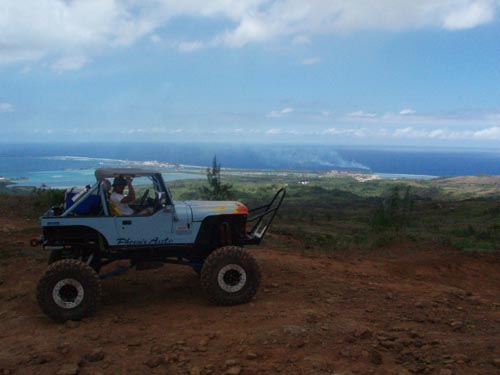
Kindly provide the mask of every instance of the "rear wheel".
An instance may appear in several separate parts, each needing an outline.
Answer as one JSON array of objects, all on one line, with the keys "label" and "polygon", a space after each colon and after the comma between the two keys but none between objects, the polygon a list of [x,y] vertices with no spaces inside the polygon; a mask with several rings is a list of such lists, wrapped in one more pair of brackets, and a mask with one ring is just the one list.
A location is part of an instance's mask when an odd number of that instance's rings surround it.
[{"label": "rear wheel", "polygon": [[206,260],[201,271],[201,284],[203,288],[213,302],[219,305],[234,305],[246,303],[252,299],[257,292],[260,282],[260,271],[257,263],[254,257],[241,248],[233,246],[227,246],[214,251]]},{"label": "rear wheel", "polygon": [[78,260],[70,259],[53,262],[49,267],[39,282],[37,288],[37,300],[40,307],[45,314],[56,321],[79,320],[87,316],[91,315],[96,311],[101,295],[101,285],[99,277],[95,271],[88,265]]}]

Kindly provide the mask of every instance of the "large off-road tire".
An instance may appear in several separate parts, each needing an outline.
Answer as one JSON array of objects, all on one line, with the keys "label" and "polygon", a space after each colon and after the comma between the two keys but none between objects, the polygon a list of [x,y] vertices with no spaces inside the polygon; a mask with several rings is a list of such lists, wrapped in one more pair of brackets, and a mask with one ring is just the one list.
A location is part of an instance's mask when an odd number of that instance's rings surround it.
[{"label": "large off-road tire", "polygon": [[[61,250],[52,250],[49,256],[48,262],[48,266],[58,261],[65,259],[72,259],[70,258],[63,258],[63,254]],[[90,264],[91,268],[94,269],[95,272],[99,273],[102,265],[99,258],[94,257],[91,263]],[[76,260],[76,255],[75,258]]]},{"label": "large off-road tire", "polygon": [[93,314],[96,310],[101,296],[101,285],[99,277],[95,271],[88,265],[78,260],[70,259],[53,262],[49,267],[39,282],[37,288],[37,300],[40,307],[45,314],[56,321],[63,322],[69,320],[79,320],[85,317]]},{"label": "large off-road tire", "polygon": [[223,305],[227,306],[241,304],[249,302],[257,292],[260,282],[261,277],[259,268],[255,258],[240,247],[232,246],[227,246],[219,249],[210,254],[204,263],[201,273],[201,285],[209,297],[211,301],[219,305]]}]

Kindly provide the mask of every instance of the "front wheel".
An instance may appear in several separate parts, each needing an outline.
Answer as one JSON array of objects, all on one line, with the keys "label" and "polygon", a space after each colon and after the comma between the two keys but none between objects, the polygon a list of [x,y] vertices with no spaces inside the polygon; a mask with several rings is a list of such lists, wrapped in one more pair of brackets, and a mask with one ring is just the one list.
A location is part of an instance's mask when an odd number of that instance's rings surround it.
[{"label": "front wheel", "polygon": [[101,285],[99,277],[95,271],[88,265],[78,260],[72,259],[66,259],[52,263],[38,283],[37,290],[37,300],[40,307],[45,314],[56,321],[79,320],[87,316],[91,315],[96,311],[101,295]]},{"label": "front wheel", "polygon": [[48,263],[49,265],[53,263],[62,259],[62,251],[60,250],[52,250],[49,256]]},{"label": "front wheel", "polygon": [[211,301],[219,305],[223,305],[227,306],[241,304],[249,302],[257,292],[260,282],[261,277],[259,268],[255,258],[240,247],[232,246],[227,246],[214,251],[205,261],[201,273],[201,283],[202,287],[208,295]]}]

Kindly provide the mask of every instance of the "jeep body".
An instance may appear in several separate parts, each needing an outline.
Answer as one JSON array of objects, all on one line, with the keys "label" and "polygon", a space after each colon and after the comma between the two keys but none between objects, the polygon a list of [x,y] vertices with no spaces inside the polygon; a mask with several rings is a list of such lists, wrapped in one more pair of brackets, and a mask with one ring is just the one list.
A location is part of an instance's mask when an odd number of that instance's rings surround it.
[{"label": "jeep body", "polygon": [[[194,264],[200,263],[214,250],[222,246],[242,246],[251,241],[246,232],[248,209],[244,204],[236,201],[174,201],[163,180],[161,173],[144,169],[112,168],[96,170],[97,182],[69,208],[58,216],[56,208],[49,210],[40,218],[43,233],[42,244],[45,249],[59,252],[62,259],[80,257],[86,260],[90,255],[103,260],[130,259],[135,262],[146,260],[157,260],[172,257],[182,257]],[[150,180],[154,189],[154,197],[148,200],[147,205],[154,211],[150,214],[136,214],[129,216],[113,215],[109,198],[109,194],[103,181],[125,175],[135,178],[145,177]],[[93,196],[99,197],[99,204],[86,214],[77,209]]]},{"label": "jeep body", "polygon": [[[250,210],[242,203],[235,201],[174,201],[159,171],[127,168],[96,169],[96,183],[75,195],[71,192],[67,195],[65,207],[53,207],[41,217],[42,235],[40,239],[32,240],[32,246],[41,245],[50,252],[49,267],[37,286],[37,297],[39,305],[46,314],[56,320],[79,319],[94,312],[98,303],[101,289],[100,280],[127,271],[130,267],[139,270],[161,267],[165,262],[190,266],[200,275],[202,287],[216,304],[231,305],[248,302],[256,294],[260,279],[260,271],[254,258],[242,248],[246,245],[260,243],[284,199],[285,189],[280,189],[268,204]],[[139,183],[136,188],[145,182],[149,187],[143,193],[137,204],[129,204],[137,214],[122,216],[110,199],[110,179],[129,176]],[[119,268],[107,273],[100,273],[102,267],[115,261],[129,259],[129,266]],[[247,223],[252,223],[251,229],[247,231]]]}]

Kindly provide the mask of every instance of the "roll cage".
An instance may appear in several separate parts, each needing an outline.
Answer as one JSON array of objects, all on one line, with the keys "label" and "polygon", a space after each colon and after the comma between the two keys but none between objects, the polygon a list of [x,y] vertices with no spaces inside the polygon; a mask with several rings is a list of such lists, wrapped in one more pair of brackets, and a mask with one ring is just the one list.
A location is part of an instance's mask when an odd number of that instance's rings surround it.
[{"label": "roll cage", "polygon": [[109,194],[108,189],[111,183],[106,183],[107,179],[113,179],[120,176],[129,176],[133,178],[140,177],[146,177],[151,180],[155,191],[156,201],[158,205],[164,207],[169,206],[173,206],[173,199],[171,194],[165,185],[160,172],[141,169],[123,168],[107,168],[105,169],[97,169],[95,172],[97,182],[85,192],[79,196],[75,202],[68,208],[59,215],[63,217],[72,216],[81,204],[83,204],[90,196],[97,196],[100,198],[101,210],[99,216],[112,216],[110,211],[109,202]]}]

